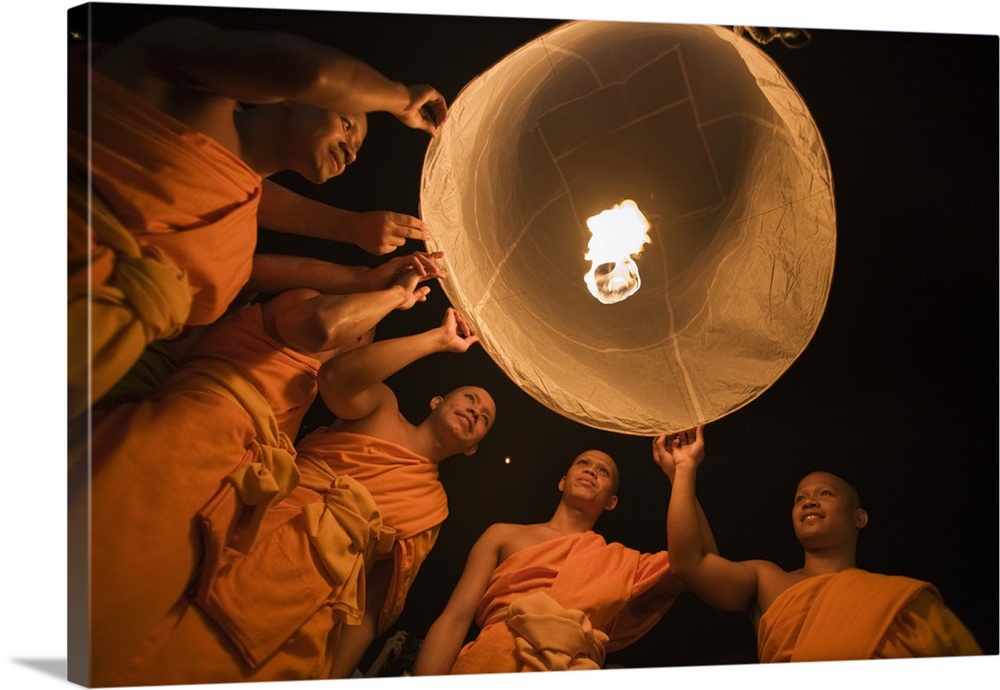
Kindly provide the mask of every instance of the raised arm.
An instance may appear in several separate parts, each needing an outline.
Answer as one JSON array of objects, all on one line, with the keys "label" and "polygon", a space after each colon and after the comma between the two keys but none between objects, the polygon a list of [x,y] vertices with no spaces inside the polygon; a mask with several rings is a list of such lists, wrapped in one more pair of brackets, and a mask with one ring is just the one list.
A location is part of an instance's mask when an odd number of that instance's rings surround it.
[{"label": "raised arm", "polygon": [[354,244],[372,255],[382,255],[393,251],[402,246],[407,239],[427,241],[430,237],[426,224],[420,219],[406,214],[387,211],[356,212],[338,208],[300,195],[269,179],[265,179],[258,212],[258,221],[261,226],[275,231],[333,241]]},{"label": "raised arm", "polygon": [[418,334],[380,341],[339,355],[324,364],[319,373],[319,385],[320,395],[330,410],[341,419],[359,420],[395,404],[395,396],[383,381],[408,365],[430,354],[441,352],[464,352],[479,339],[472,334],[456,310],[449,307],[440,326]]},{"label": "raised arm", "polygon": [[470,551],[463,572],[444,609],[428,631],[414,665],[413,675],[446,675],[450,672],[463,645],[479,604],[488,586],[493,572],[497,566],[505,525],[493,525],[484,532]]},{"label": "raised arm", "polygon": [[667,522],[668,546],[672,571],[697,595],[711,605],[722,610],[734,612],[750,612],[757,597],[757,570],[753,562],[732,562],[713,552],[714,540],[710,542],[705,537],[707,522],[697,500],[695,489],[697,469],[704,456],[703,428],[699,427],[692,432],[657,438],[656,444],[660,446],[660,456],[653,455],[662,468],[663,453],[667,453],[675,466]]},{"label": "raised arm", "polygon": [[[704,456],[704,436],[703,425],[695,428],[674,434],[661,434],[653,439],[653,458],[672,484],[675,476],[677,460],[683,458],[688,461],[694,461],[699,463]],[[718,553],[716,542],[708,521],[700,504],[696,498],[696,505],[699,529],[703,547],[707,552]]]},{"label": "raised arm", "polygon": [[288,33],[221,29],[203,21],[189,18],[176,18],[157,23],[138,32],[121,44],[116,61],[109,66],[116,77],[135,76],[127,61],[138,61],[135,67],[144,68],[172,81],[182,80],[206,91],[246,103],[273,103],[291,101],[339,112],[362,113],[377,111],[389,112],[406,125],[435,134],[447,111],[445,100],[436,90],[426,85],[408,86],[390,79],[362,61],[339,50]]},{"label": "raised arm", "polygon": [[386,289],[394,285],[399,277],[406,271],[414,271],[420,282],[448,276],[436,263],[444,254],[440,252],[432,253],[416,252],[412,254],[392,258],[373,268],[337,264],[315,258],[280,254],[258,254],[254,256],[251,276],[246,286],[250,291],[274,294],[297,288],[307,288],[326,294],[336,294],[340,295]]},{"label": "raised arm", "polygon": [[309,289],[300,289],[285,291],[265,302],[263,308],[265,323],[270,333],[291,348],[324,361],[342,351],[353,349],[370,337],[377,323],[393,310],[405,310],[426,299],[428,287],[419,287],[420,277],[415,271],[409,270],[399,276],[393,285],[381,290],[344,295],[321,294]]}]

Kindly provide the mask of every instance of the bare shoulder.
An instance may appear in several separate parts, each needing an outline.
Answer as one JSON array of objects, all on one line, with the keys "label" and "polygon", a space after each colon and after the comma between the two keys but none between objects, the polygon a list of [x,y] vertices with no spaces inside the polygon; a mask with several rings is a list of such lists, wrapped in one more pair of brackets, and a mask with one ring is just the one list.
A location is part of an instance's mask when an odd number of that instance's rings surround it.
[{"label": "bare shoulder", "polygon": [[757,576],[757,606],[760,613],[764,612],[779,595],[792,585],[808,577],[797,571],[790,572],[783,569],[773,562],[762,560],[746,561],[746,563],[755,569]]},{"label": "bare shoulder", "polygon": [[527,524],[499,523],[492,526],[491,530],[495,528],[493,536],[499,547],[499,562],[501,563],[517,551],[557,538],[561,534],[542,523]]},{"label": "bare shoulder", "polygon": [[331,398],[324,397],[328,406],[339,418],[335,423],[336,429],[377,437],[409,448],[413,447],[413,434],[416,427],[407,420],[400,410],[397,397],[390,387],[383,383],[379,383],[364,391],[364,400],[338,400],[335,394]]},{"label": "bare shoulder", "polygon": [[237,103],[234,98],[204,87],[194,75],[206,64],[213,63],[201,55],[219,42],[220,29],[199,20],[184,18],[175,18],[156,23],[142,29],[100,55],[94,62],[94,68],[155,108],[214,139],[239,156],[241,151],[233,117]]}]

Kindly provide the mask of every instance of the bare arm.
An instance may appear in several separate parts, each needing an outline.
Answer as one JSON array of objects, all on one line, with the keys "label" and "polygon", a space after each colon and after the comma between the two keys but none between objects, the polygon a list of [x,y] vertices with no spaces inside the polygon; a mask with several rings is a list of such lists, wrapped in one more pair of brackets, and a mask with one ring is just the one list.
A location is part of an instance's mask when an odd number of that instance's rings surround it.
[{"label": "bare arm", "polygon": [[337,264],[315,258],[280,254],[258,254],[254,256],[251,276],[246,286],[251,291],[272,294],[298,288],[308,288],[322,293],[339,295],[385,289],[391,287],[405,271],[412,270],[422,282],[435,278],[442,278],[448,275],[437,267],[436,260],[443,256],[440,252],[432,254],[417,252],[413,254],[392,258],[373,268]]},{"label": "bare arm", "polygon": [[322,366],[319,373],[319,392],[328,408],[341,419],[359,420],[395,403],[395,397],[383,381],[408,365],[428,355],[439,352],[465,352],[479,338],[470,332],[456,310],[449,308],[440,326],[418,334],[380,341],[336,356]]},{"label": "bare arm", "polygon": [[[173,83],[186,82],[207,92],[247,103],[275,103],[287,100],[338,112],[357,113],[384,111],[393,114],[405,124],[434,134],[447,113],[444,98],[434,89],[425,85],[407,86],[388,78],[359,59],[336,49],[288,33],[221,29],[197,19],[179,18],[156,23],[138,32],[121,44],[121,58],[114,69],[129,69],[126,64],[129,60]],[[424,114],[424,107],[433,112],[433,119]]]},{"label": "bare arm", "polygon": [[[667,528],[671,568],[698,596],[717,609],[734,612],[750,612],[756,600],[758,587],[757,569],[753,562],[733,562],[709,551],[703,537],[700,512],[695,492],[697,468],[703,457],[703,453],[681,453],[674,456],[676,466],[668,511]],[[701,437],[702,431],[700,426],[696,434]]]},{"label": "bare arm", "polygon": [[354,212],[332,206],[298,194],[266,178],[258,210],[258,222],[262,226],[276,231],[333,241],[354,244],[373,255],[382,255],[393,251],[402,246],[407,239],[427,241],[430,237],[426,224],[418,218],[405,214],[387,211]]},{"label": "bare arm", "polygon": [[352,349],[368,339],[378,322],[393,310],[404,310],[425,299],[429,287],[417,287],[418,278],[411,271],[399,277],[397,283],[383,290],[345,295],[328,295],[305,289],[286,291],[265,302],[263,308],[265,322],[270,333],[289,347],[299,352],[325,360],[341,351]]},{"label": "bare arm", "polygon": [[445,675],[449,673],[462,647],[480,601],[488,586],[493,572],[498,564],[504,526],[494,525],[483,533],[470,551],[462,574],[443,611],[429,629],[416,660],[413,671],[413,675]]},{"label": "bare arm", "polygon": [[[661,434],[653,439],[653,454],[654,460],[673,485],[676,469],[676,460],[683,455],[700,460],[704,455],[704,446],[703,427],[699,426],[695,429],[688,430],[675,434]],[[712,553],[718,553],[718,548],[711,528],[700,504],[696,498],[696,505],[699,527],[703,546],[706,551]]]}]

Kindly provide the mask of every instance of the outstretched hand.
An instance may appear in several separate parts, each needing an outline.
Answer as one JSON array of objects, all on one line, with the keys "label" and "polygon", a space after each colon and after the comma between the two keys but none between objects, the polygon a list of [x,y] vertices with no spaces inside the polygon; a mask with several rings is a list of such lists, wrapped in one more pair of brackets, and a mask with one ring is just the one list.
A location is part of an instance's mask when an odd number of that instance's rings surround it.
[{"label": "outstretched hand", "polygon": [[443,258],[443,252],[416,252],[412,254],[392,258],[371,269],[371,289],[375,290],[384,289],[398,283],[405,272],[414,272],[418,278],[418,283],[437,278],[445,279],[449,275],[437,265],[437,261]]},{"label": "outstretched hand", "polygon": [[378,256],[392,252],[405,244],[406,240],[411,239],[425,241],[430,238],[429,228],[421,219],[406,214],[389,211],[368,211],[351,214],[348,232],[352,243],[369,253]]},{"label": "outstretched hand", "polygon": [[672,482],[677,468],[694,469],[699,465],[704,458],[705,450],[704,443],[703,424],[694,428],[672,434],[663,433],[655,437],[653,441],[653,456],[654,460]]},{"label": "outstretched hand", "polygon": [[430,291],[430,286],[418,286],[424,278],[417,271],[412,268],[406,268],[395,280],[394,284],[403,287],[405,296],[403,302],[395,309],[400,310],[408,310],[417,303],[426,301],[426,298]]},{"label": "outstretched hand", "polygon": [[447,106],[444,97],[434,88],[426,84],[408,85],[409,102],[402,112],[396,114],[397,118],[403,123],[410,127],[428,132],[432,136],[436,136],[438,127],[444,122],[447,114]]},{"label": "outstretched hand", "polygon": [[474,334],[456,309],[449,307],[439,328],[442,338],[442,351],[459,353],[467,351],[471,345],[479,341],[478,336]]}]

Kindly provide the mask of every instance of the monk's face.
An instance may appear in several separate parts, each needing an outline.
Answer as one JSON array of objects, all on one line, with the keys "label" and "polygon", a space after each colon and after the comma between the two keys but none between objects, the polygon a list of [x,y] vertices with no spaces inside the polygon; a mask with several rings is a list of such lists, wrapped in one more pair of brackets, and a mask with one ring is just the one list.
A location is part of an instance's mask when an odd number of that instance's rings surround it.
[{"label": "monk's face", "polygon": [[854,538],[859,530],[867,523],[867,514],[861,508],[857,492],[846,482],[835,475],[824,472],[814,472],[803,478],[797,488],[792,510],[793,527],[800,543],[809,548],[818,548],[834,545]]},{"label": "monk's face", "polygon": [[435,434],[443,444],[450,448],[455,448],[454,452],[469,455],[475,452],[479,443],[493,426],[496,415],[496,406],[494,400],[486,390],[475,386],[459,387],[446,395],[432,399],[430,420]]},{"label": "monk's face", "polygon": [[560,482],[559,489],[564,494],[602,506],[609,511],[617,504],[618,470],[616,463],[610,455],[598,450],[588,450],[577,456]]},{"label": "monk's face", "polygon": [[367,131],[367,120],[364,114],[359,115],[343,114],[294,103],[290,107],[286,136],[286,150],[291,160],[289,166],[308,180],[320,184],[343,173],[347,166],[355,161]]}]

